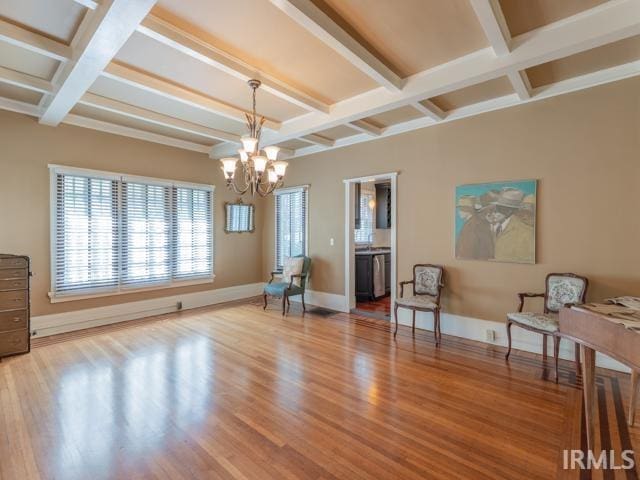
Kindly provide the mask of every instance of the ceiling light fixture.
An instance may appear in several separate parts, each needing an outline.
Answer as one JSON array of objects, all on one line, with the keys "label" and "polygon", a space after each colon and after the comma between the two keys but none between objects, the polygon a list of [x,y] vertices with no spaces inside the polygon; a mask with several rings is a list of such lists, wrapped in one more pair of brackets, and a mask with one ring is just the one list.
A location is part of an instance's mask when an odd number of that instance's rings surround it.
[{"label": "ceiling light fixture", "polygon": [[277,188],[282,186],[288,162],[276,160],[280,149],[276,146],[268,146],[263,148],[264,155],[262,156],[259,143],[262,127],[265,121],[264,116],[258,117],[256,113],[256,92],[262,83],[258,80],[252,79],[247,82],[252,91],[252,115],[245,114],[247,123],[248,133],[241,137],[242,148],[238,150],[240,163],[238,168],[238,157],[228,157],[220,159],[228,188],[241,196],[249,191],[253,197],[257,193],[263,197],[269,195]]}]

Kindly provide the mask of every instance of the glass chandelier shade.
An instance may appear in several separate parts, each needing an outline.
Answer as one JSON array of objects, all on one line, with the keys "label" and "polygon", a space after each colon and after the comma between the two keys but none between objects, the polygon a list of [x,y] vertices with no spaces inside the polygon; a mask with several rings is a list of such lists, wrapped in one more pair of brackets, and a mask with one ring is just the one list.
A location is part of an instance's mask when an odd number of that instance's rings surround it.
[{"label": "glass chandelier shade", "polygon": [[227,157],[220,160],[228,188],[237,194],[242,195],[249,192],[253,197],[257,193],[261,196],[266,196],[270,194],[277,188],[282,186],[288,162],[277,160],[280,148],[276,146],[267,146],[260,150],[260,134],[265,120],[263,116],[257,117],[256,112],[256,91],[262,82],[255,80],[249,80],[248,84],[252,90],[252,115],[246,114],[248,133],[241,137],[242,148],[238,150],[240,163],[236,157]]}]

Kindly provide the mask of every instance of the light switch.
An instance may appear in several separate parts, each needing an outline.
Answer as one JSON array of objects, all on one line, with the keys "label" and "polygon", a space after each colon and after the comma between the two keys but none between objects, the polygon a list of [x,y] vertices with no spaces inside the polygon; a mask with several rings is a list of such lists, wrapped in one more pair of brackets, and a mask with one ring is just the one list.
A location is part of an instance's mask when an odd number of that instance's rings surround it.
[{"label": "light switch", "polygon": [[330,246],[334,246],[334,238],[330,238]]}]

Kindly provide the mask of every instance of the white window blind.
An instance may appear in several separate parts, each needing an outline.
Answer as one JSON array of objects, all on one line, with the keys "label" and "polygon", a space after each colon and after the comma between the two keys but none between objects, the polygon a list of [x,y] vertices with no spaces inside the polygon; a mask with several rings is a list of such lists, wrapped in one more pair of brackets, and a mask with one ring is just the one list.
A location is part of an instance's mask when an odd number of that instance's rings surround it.
[{"label": "white window blind", "polygon": [[355,234],[354,241],[357,243],[368,243],[371,239],[371,235],[373,234],[374,210],[371,206],[372,202],[374,202],[374,193],[366,191],[361,191],[360,202],[360,228],[355,230]]},{"label": "white window blind", "polygon": [[91,288],[97,290],[110,290],[117,287],[119,259],[118,236],[118,184],[115,180],[80,176],[70,176],[59,174],[55,178],[55,215],[52,221],[54,228],[54,274],[52,278],[53,289],[61,293],[71,293]]},{"label": "white window blind", "polygon": [[213,275],[213,216],[214,200],[212,187],[180,184],[156,180],[57,167],[52,167],[52,234],[52,297],[68,295],[78,296],[125,291],[137,288],[162,287],[198,279],[211,279]]},{"label": "white window blind", "polygon": [[306,255],[307,249],[307,187],[301,187],[275,192],[276,220],[276,269],[282,269],[284,257],[288,257],[300,255]]},{"label": "white window blind", "polygon": [[212,202],[212,197],[209,191],[194,188],[178,187],[173,189],[175,218],[173,262],[172,267],[174,279],[212,276],[213,271]]}]

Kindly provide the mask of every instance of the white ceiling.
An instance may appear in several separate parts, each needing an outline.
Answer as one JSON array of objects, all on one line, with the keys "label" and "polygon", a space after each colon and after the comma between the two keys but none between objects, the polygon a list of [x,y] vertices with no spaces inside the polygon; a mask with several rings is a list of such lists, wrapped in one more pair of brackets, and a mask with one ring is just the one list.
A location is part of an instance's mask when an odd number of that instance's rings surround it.
[{"label": "white ceiling", "polygon": [[0,4],[0,108],[31,115],[48,124],[69,123],[207,153],[216,158],[236,153],[239,137],[245,132],[244,113],[251,109],[247,78],[260,78],[264,83],[257,96],[258,111],[268,119],[261,143],[286,146],[288,156],[299,156],[433,125],[599,85],[640,74],[640,0],[406,0],[114,0],[104,3],[92,0],[3,0]]}]

